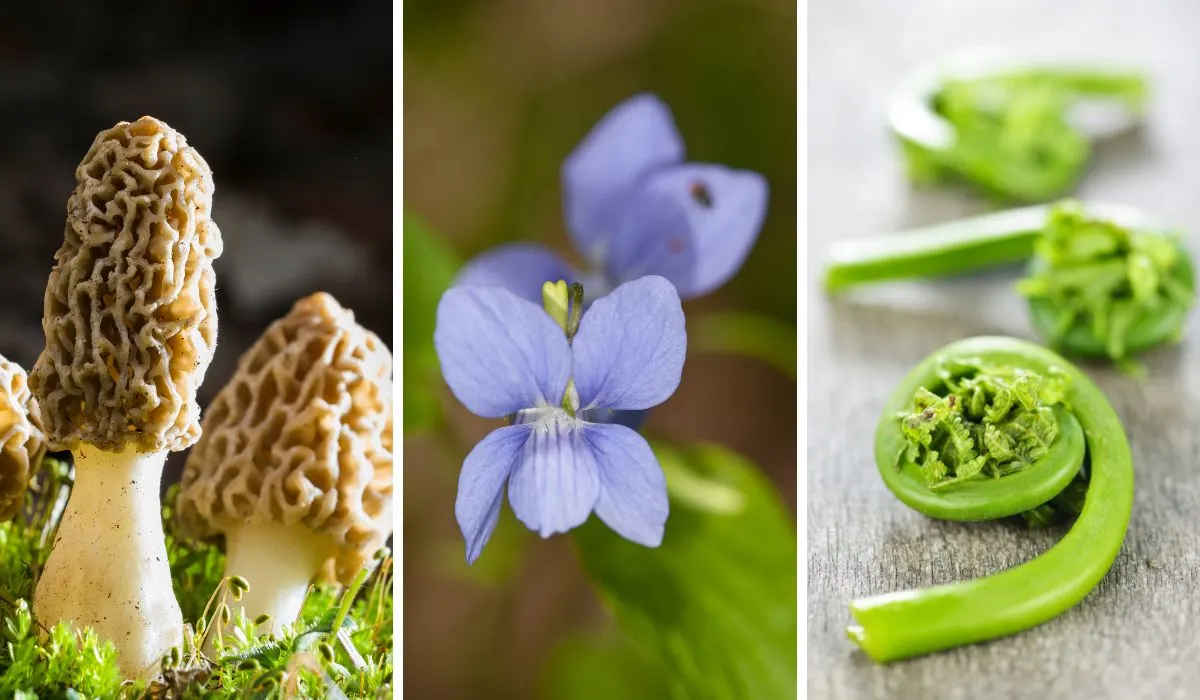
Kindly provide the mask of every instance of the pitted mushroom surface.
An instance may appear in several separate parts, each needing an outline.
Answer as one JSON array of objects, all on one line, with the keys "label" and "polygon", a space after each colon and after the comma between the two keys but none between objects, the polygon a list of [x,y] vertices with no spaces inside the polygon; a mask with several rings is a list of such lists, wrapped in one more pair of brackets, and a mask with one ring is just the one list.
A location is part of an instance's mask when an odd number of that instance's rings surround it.
[{"label": "pitted mushroom surface", "polygon": [[205,412],[203,436],[188,456],[177,506],[182,530],[200,538],[224,534],[228,556],[226,575],[241,575],[251,583],[243,603],[249,618],[268,612],[277,626],[295,621],[307,584],[326,566],[347,584],[390,535],[392,499],[392,358],[379,337],[365,329],[327,293],[316,293],[297,302],[285,317],[274,322],[239,362],[236,373]]},{"label": "pitted mushroom surface", "polygon": [[81,442],[112,452],[128,446],[140,452],[180,451],[199,438],[199,408],[194,398],[215,350],[217,332],[214,261],[221,253],[221,235],[210,217],[214,185],[207,164],[179,133],[149,116],[132,123],[122,123],[100,134],[76,171],[77,185],[68,202],[64,243],[57,253],[46,292],[43,324],[47,345],[33,368],[31,381],[45,409],[47,429],[54,449],[75,449]]},{"label": "pitted mushroom surface", "polygon": [[45,437],[38,405],[29,388],[25,370],[0,355],[0,520],[8,520],[19,512],[24,501],[24,495],[33,472],[38,466],[46,451]]}]

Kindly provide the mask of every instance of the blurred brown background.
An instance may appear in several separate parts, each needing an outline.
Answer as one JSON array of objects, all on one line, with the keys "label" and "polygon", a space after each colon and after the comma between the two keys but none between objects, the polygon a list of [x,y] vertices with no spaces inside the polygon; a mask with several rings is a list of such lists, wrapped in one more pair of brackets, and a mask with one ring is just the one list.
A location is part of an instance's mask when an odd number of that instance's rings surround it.
[{"label": "blurred brown background", "polygon": [[[692,159],[763,172],[771,187],[768,215],[757,246],[740,274],[717,294],[685,305],[690,325],[708,311],[739,310],[761,314],[794,328],[796,309],[796,6],[785,0],[676,2],[666,1],[564,2],[560,0],[410,0],[404,9],[404,209],[421,217],[463,260],[507,240],[537,241],[571,255],[562,217],[559,169],[563,159],[606,110],[639,91],[655,91],[672,109]],[[406,437],[404,451],[404,691],[412,698],[535,698],[546,661],[563,638],[606,628],[604,616],[574,557],[568,537],[539,540],[513,521],[506,502],[499,530],[475,566],[467,568],[453,510],[458,470],[469,448],[497,424],[472,417],[444,391],[449,430],[440,436]],[[676,395],[652,414],[645,433],[676,442],[713,441],[746,455],[768,472],[794,514],[796,475],[796,382],[759,360],[715,355],[692,355]]]},{"label": "blurred brown background", "polygon": [[[224,235],[225,253],[217,262],[220,325],[218,350],[200,394],[203,406],[228,379],[240,354],[298,298],[321,288],[355,311],[360,321],[391,345],[391,168],[391,5],[379,0],[260,2],[155,3],[136,1],[117,3],[38,2],[5,4],[0,13],[0,186],[0,292],[0,353],[29,369],[42,348],[42,299],[55,250],[62,244],[66,202],[74,186],[74,170],[98,133],[116,123],[151,114],[180,131],[211,165],[216,186],[213,215]],[[177,480],[181,454],[173,457],[163,485]]]}]

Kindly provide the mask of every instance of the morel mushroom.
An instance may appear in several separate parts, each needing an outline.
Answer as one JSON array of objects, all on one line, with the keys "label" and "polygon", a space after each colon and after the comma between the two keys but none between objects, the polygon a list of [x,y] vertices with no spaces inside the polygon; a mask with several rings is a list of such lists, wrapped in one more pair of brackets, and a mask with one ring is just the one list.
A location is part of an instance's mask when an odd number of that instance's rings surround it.
[{"label": "morel mushroom", "polygon": [[224,535],[227,558],[225,575],[245,577],[251,588],[239,602],[248,619],[267,613],[272,617],[259,630],[275,632],[296,620],[311,581],[326,570],[348,584],[390,534],[392,499],[392,355],[377,336],[356,323],[353,314],[323,292],[301,299],[241,357],[235,374],[206,410],[203,436],[188,456],[177,504],[182,531],[200,538]]},{"label": "morel mushroom", "polygon": [[0,356],[0,521],[10,519],[21,510],[29,481],[46,452],[45,437],[37,402],[28,387],[27,375],[21,367]]},{"label": "morel mushroom", "polygon": [[44,626],[68,619],[78,627],[90,627],[116,645],[120,670],[128,677],[147,677],[170,648],[182,642],[182,615],[174,595],[161,523],[160,482],[166,454],[190,447],[200,436],[199,409],[195,397],[211,359],[217,338],[214,261],[221,253],[220,231],[210,218],[213,184],[209,166],[181,135],[156,118],[144,117],[132,123],[123,122],[99,134],[76,171],[77,186],[68,202],[65,241],[56,254],[46,293],[43,324],[46,344],[31,373],[30,385],[41,406],[50,448],[72,450],[77,476],[47,563],[34,591],[34,613]]}]

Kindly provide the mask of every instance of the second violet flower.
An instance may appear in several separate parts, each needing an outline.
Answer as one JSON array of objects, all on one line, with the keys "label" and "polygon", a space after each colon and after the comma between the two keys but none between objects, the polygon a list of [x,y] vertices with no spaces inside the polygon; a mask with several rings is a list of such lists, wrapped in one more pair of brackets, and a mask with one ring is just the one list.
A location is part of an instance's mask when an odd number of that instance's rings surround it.
[{"label": "second violet flower", "polygon": [[485,418],[506,418],[509,424],[491,431],[466,457],[460,476],[455,513],[466,543],[468,564],[478,557],[497,524],[506,484],[512,511],[526,526],[545,537],[567,531],[584,523],[592,512],[624,538],[651,547],[660,545],[669,509],[665,477],[647,441],[633,429],[606,420],[612,411],[641,411],[663,403],[679,385],[686,352],[685,318],[677,291],[664,277],[650,276],[621,285],[583,312],[580,295],[569,306],[564,297],[556,308],[572,312],[555,314],[498,286],[463,286],[449,289],[439,302],[434,340],[445,380],[456,397],[472,412]]},{"label": "second violet flower", "polygon": [[561,169],[565,215],[573,244],[586,263],[586,270],[577,270],[544,246],[516,243],[499,246],[473,259],[460,274],[457,285],[502,286],[535,303],[540,303],[542,283],[548,279],[582,283],[591,301],[603,296],[622,284],[650,274],[669,279],[683,300],[702,296],[725,284],[743,264],[756,239],[765,217],[769,187],[759,173],[684,161],[684,145],[667,107],[655,95],[641,94],[625,101],[606,114],[568,157]]}]

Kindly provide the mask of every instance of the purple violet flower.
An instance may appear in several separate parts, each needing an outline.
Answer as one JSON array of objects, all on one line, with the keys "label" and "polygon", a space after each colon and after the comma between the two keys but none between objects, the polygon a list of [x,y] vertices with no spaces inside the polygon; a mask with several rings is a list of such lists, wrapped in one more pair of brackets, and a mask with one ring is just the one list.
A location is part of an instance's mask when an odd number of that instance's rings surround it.
[{"label": "purple violet flower", "polygon": [[594,301],[625,282],[653,274],[669,279],[683,300],[702,296],[725,284],[742,266],[757,237],[765,215],[768,191],[765,179],[757,173],[715,165],[684,162],[684,146],[668,108],[655,95],[640,94],[621,103],[600,120],[566,160],[562,169],[565,214],[572,241],[588,267],[579,272],[547,247],[531,244],[506,244],[475,257],[460,273],[456,285],[500,285],[538,304],[544,280],[580,281]]},{"label": "purple violet flower", "polygon": [[445,380],[460,402],[479,417],[508,419],[509,425],[492,430],[465,458],[459,481],[455,514],[465,540],[468,564],[478,557],[497,524],[506,482],[510,503],[517,518],[544,538],[582,525],[592,512],[622,537],[651,548],[660,545],[669,509],[664,475],[647,441],[632,428],[603,421],[611,410],[646,410],[670,398],[680,381],[686,348],[684,316],[676,289],[663,277],[650,276],[621,285],[563,326],[541,307],[499,286],[451,287],[439,302],[434,340]]}]

